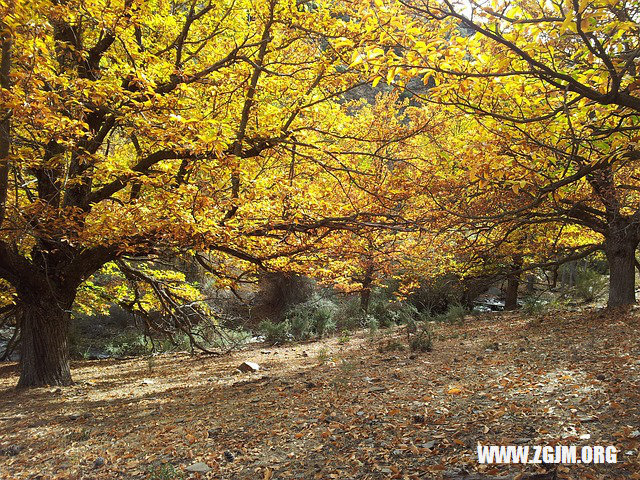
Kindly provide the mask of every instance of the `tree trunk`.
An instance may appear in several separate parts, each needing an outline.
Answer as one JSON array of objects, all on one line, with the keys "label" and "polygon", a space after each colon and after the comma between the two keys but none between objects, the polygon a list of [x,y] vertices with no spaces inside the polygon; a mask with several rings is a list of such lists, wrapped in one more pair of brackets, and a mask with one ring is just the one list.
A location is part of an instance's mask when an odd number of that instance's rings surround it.
[{"label": "tree trunk", "polygon": [[609,287],[608,308],[630,305],[635,304],[635,251],[637,247],[637,242],[607,242],[606,253],[609,269]]},{"label": "tree trunk", "polygon": [[362,289],[360,293],[360,308],[362,312],[367,313],[369,308],[371,293],[371,287],[373,280],[372,276],[373,274],[373,266],[368,266],[365,273],[364,277],[362,281]]},{"label": "tree trunk", "polygon": [[526,293],[530,295],[531,295],[535,293],[535,277],[533,274],[529,274],[526,278]]},{"label": "tree trunk", "polygon": [[[505,310],[509,311],[518,309],[518,291],[520,280],[520,273],[512,273],[507,280],[507,286],[505,294]],[[512,270],[517,271],[521,269],[523,262],[522,257],[518,255],[514,257],[513,261]]]},{"label": "tree trunk", "polygon": [[68,300],[62,302],[53,295],[30,295],[26,298],[20,298],[23,313],[21,321],[21,347],[19,388],[52,385],[68,385],[72,384],[69,361],[69,347],[68,343],[70,320],[69,310],[73,302]]},{"label": "tree trunk", "polygon": [[507,281],[507,285],[505,297],[505,310],[509,311],[517,309],[519,278],[516,276],[510,276]]},{"label": "tree trunk", "polygon": [[569,288],[571,288],[575,287],[576,283],[577,263],[574,261],[568,263],[568,284]]}]

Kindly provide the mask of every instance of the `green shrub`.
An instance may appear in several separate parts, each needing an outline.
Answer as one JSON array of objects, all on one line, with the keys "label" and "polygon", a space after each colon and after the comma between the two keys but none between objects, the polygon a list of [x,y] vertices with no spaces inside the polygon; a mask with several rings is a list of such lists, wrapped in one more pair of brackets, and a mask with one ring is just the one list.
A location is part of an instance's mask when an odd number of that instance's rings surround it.
[{"label": "green shrub", "polygon": [[306,340],[311,337],[312,323],[312,319],[307,316],[303,315],[293,315],[287,320],[290,324],[290,332],[295,340]]},{"label": "green shrub", "polygon": [[433,345],[433,334],[427,323],[423,325],[419,327],[414,335],[410,337],[409,344],[411,351],[416,352],[428,352],[432,351]]},{"label": "green shrub", "polygon": [[310,300],[292,307],[286,314],[286,321],[291,325],[290,332],[294,339],[299,340],[306,340],[313,337],[322,337],[335,331],[336,327],[335,314],[338,309],[336,305],[330,300],[316,295]]},{"label": "green shrub", "polygon": [[414,305],[401,301],[379,301],[372,304],[370,311],[370,315],[374,317],[381,328],[388,328],[393,326],[400,325],[423,320],[423,316]]},{"label": "green shrub", "polygon": [[252,333],[242,328],[233,328],[217,327],[215,331],[211,333],[211,335],[206,337],[206,344],[210,347],[224,349],[245,344],[253,337]]},{"label": "green shrub", "polygon": [[397,324],[396,321],[396,315],[392,308],[392,304],[388,302],[382,301],[376,301],[370,306],[369,313],[371,316],[375,318],[380,328],[388,328]]},{"label": "green shrub", "polygon": [[429,318],[433,319],[431,320],[437,321],[453,323],[458,324],[462,323],[464,319],[468,312],[465,307],[459,304],[452,304],[446,312]]},{"label": "green shrub", "polygon": [[446,313],[443,314],[443,319],[448,322],[453,323],[461,323],[466,315],[467,311],[463,305],[457,304],[453,304],[449,306],[449,307]]},{"label": "green shrub", "polygon": [[319,306],[314,313],[313,317],[314,321],[314,329],[317,336],[321,337],[333,333],[336,329],[336,323],[334,318],[335,312],[335,305],[324,304]]},{"label": "green shrub", "polygon": [[429,315],[435,316],[446,313],[450,305],[460,302],[467,287],[462,280],[454,275],[441,275],[434,278],[425,278],[420,281],[420,287],[410,295],[408,302],[418,307],[419,310]]},{"label": "green shrub", "polygon": [[536,315],[545,312],[548,308],[549,303],[543,299],[536,297],[531,296],[523,298],[523,304],[521,310],[523,314],[528,315]]},{"label": "green shrub", "polygon": [[104,347],[107,354],[113,357],[120,357],[144,355],[149,354],[152,350],[152,345],[149,338],[143,334],[137,331],[125,331],[116,337]]},{"label": "green shrub", "polygon": [[351,335],[350,335],[348,330],[343,330],[338,340],[338,343],[342,345],[349,343],[349,342],[351,339]]},{"label": "green shrub", "polygon": [[374,334],[378,331],[379,327],[379,325],[378,321],[375,317],[371,315],[367,315],[366,318],[367,325],[370,334]]},{"label": "green shrub", "polygon": [[336,329],[341,331],[344,330],[353,330],[363,326],[363,313],[360,307],[360,300],[356,297],[350,297],[341,302],[334,316],[336,320]]},{"label": "green shrub", "polygon": [[329,353],[328,349],[324,348],[321,348],[317,353],[317,359],[320,365],[326,363],[329,359]]},{"label": "green shrub", "polygon": [[285,343],[291,339],[291,326],[289,321],[275,323],[268,320],[264,320],[259,324],[258,329],[264,336],[266,342],[272,344]]},{"label": "green shrub", "polygon": [[389,339],[380,344],[378,348],[378,352],[383,353],[398,351],[404,351],[406,348],[403,343],[396,339]]},{"label": "green shrub", "polygon": [[173,465],[167,463],[167,464],[158,465],[150,469],[148,479],[151,480],[176,480],[185,478],[184,474],[176,469]]},{"label": "green shrub", "polygon": [[575,292],[578,297],[585,302],[591,302],[595,300],[607,290],[608,282],[607,277],[590,268],[586,268],[585,270],[580,270],[576,275]]}]

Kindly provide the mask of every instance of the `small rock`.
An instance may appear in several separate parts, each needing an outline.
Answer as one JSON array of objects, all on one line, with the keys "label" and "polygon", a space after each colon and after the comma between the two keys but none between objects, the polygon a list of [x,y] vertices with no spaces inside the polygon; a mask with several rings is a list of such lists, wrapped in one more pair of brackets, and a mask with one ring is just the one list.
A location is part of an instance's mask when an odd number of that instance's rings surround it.
[{"label": "small rock", "polygon": [[436,442],[435,440],[431,440],[427,442],[420,445],[422,448],[433,449],[435,446]]},{"label": "small rock", "polygon": [[211,469],[207,464],[206,464],[202,462],[198,462],[186,467],[187,471],[195,473],[206,473],[212,470]]},{"label": "small rock", "polygon": [[388,468],[385,467],[380,470],[381,473],[387,474],[391,474],[392,472],[392,470]]},{"label": "small rock", "polygon": [[357,414],[355,415],[360,416],[362,416],[366,413],[363,411],[359,411],[355,413]]},{"label": "small rock", "polygon": [[606,377],[604,374],[600,373],[601,374],[597,374],[596,377],[597,380],[603,381],[607,378]]},{"label": "small rock", "polygon": [[143,385],[152,385],[156,383],[154,380],[150,379],[143,379],[141,383]]},{"label": "small rock", "polygon": [[631,432],[629,436],[629,438],[639,438],[640,436],[640,430],[636,430],[632,432]]},{"label": "small rock", "polygon": [[237,367],[237,369],[244,373],[255,372],[259,371],[260,367],[257,363],[245,361]]},{"label": "small rock", "polygon": [[96,458],[93,464],[93,468],[96,469],[97,469],[105,465],[105,460],[104,458],[99,456],[99,457]]},{"label": "small rock", "polygon": [[593,422],[597,421],[597,418],[592,416],[582,416],[584,417],[579,417],[578,420],[582,423],[586,423]]},{"label": "small rock", "polygon": [[591,437],[591,435],[587,433],[583,434],[582,434],[579,436],[580,440],[589,440]]},{"label": "small rock", "polygon": [[55,394],[62,394],[62,389],[60,388],[56,388],[52,390],[51,389],[50,393]]},{"label": "small rock", "polygon": [[235,457],[232,452],[231,452],[227,450],[227,451],[224,452],[224,456],[227,461],[229,462],[233,462],[235,458]]},{"label": "small rock", "polygon": [[425,423],[426,419],[424,415],[418,414],[412,416],[412,418],[414,423],[419,424]]},{"label": "small rock", "polygon": [[530,443],[532,439],[528,437],[522,437],[514,439],[512,443],[518,445],[524,444],[528,444]]},{"label": "small rock", "polygon": [[0,451],[0,455],[11,456],[15,456],[19,454],[23,448],[23,447],[13,444],[15,445],[11,445],[5,449],[1,450]]}]

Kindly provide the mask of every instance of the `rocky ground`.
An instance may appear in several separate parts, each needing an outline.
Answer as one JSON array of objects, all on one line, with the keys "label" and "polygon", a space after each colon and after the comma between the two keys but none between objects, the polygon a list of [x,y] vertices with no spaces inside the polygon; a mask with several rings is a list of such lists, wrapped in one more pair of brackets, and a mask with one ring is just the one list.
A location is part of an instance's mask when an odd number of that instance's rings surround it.
[{"label": "rocky ground", "polygon": [[[420,355],[397,349],[407,342],[403,328],[375,335],[363,332],[350,337],[332,338],[319,342],[278,347],[260,345],[220,358],[180,354],[122,360],[81,361],[73,364],[74,386],[16,391],[16,364],[0,366],[0,478],[5,479],[280,479],[552,479],[640,479],[640,312],[614,313],[593,310],[576,313],[554,313],[530,318],[517,314],[490,314],[466,319],[462,325],[434,325],[434,350]],[[555,470],[532,465],[478,465],[476,451],[477,443],[536,445],[615,445],[620,451],[616,465],[561,465]],[[235,369],[245,360],[261,365],[259,371],[240,373]]]}]

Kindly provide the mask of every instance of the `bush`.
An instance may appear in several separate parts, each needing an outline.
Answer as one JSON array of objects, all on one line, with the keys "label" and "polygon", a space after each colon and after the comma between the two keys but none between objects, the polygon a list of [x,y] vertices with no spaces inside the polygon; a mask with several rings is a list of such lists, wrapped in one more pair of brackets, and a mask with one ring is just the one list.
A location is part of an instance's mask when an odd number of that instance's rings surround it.
[{"label": "bush", "polygon": [[316,310],[313,315],[314,323],[314,329],[317,336],[322,337],[328,334],[333,333],[336,329],[336,324],[334,318],[335,310],[335,306],[321,305]]},{"label": "bush", "polygon": [[449,308],[445,313],[441,315],[442,320],[452,323],[461,323],[466,315],[468,311],[462,305],[458,304],[452,304]]},{"label": "bush", "polygon": [[592,302],[600,296],[606,291],[608,284],[607,277],[590,268],[587,268],[578,272],[576,276],[575,293],[581,299],[586,302]]},{"label": "bush", "polygon": [[112,357],[122,357],[144,355],[150,353],[152,350],[152,345],[149,338],[143,334],[137,331],[125,331],[118,336],[105,346],[105,352]]},{"label": "bush", "polygon": [[390,339],[380,344],[378,348],[378,352],[383,353],[393,352],[398,351],[404,351],[406,347],[403,343],[396,339]]},{"label": "bush", "polygon": [[307,302],[313,297],[315,289],[315,282],[307,277],[279,272],[275,272],[262,275],[259,284],[260,290],[252,301],[253,305],[249,316],[255,319],[275,319],[280,320],[284,319],[287,311],[298,304]]},{"label": "bush", "polygon": [[333,318],[336,320],[336,329],[341,331],[344,330],[352,330],[366,326],[366,323],[361,309],[360,308],[360,303],[359,298],[351,296],[340,303]]},{"label": "bush", "polygon": [[290,325],[290,332],[293,338],[297,340],[308,340],[311,336],[311,328],[312,330],[311,320],[308,316],[302,315],[293,315],[290,319],[286,320]]},{"label": "bush", "polygon": [[367,315],[366,317],[367,327],[369,329],[369,333],[371,334],[375,334],[378,330],[379,329],[379,325],[378,321],[375,317],[371,315]]},{"label": "bush", "polygon": [[299,340],[306,340],[313,337],[320,338],[335,331],[336,329],[335,315],[338,308],[331,300],[314,295],[309,301],[297,305],[293,307],[287,312],[285,317],[290,326],[290,332],[294,339]]},{"label": "bush", "polygon": [[460,302],[464,295],[466,288],[462,281],[457,277],[453,275],[441,275],[434,278],[424,279],[420,282],[420,288],[411,294],[408,301],[419,309],[420,311],[433,316],[445,313],[450,307],[450,305]]},{"label": "bush", "polygon": [[395,301],[384,298],[378,298],[370,304],[369,315],[375,318],[380,328],[388,328],[393,326],[400,325],[422,320],[423,316],[414,305],[403,301]]},{"label": "bush", "polygon": [[259,325],[258,330],[264,335],[266,343],[275,344],[284,343],[290,340],[292,336],[291,333],[291,324],[287,321],[275,323],[268,320],[264,320]]},{"label": "bush", "polygon": [[176,469],[173,465],[169,464],[162,464],[152,468],[148,473],[149,480],[180,480],[185,478],[184,474]]},{"label": "bush", "polygon": [[428,326],[428,324],[424,324],[417,330],[416,334],[411,337],[409,341],[409,346],[411,351],[418,352],[428,352],[432,351],[433,336],[431,330]]},{"label": "bush", "polygon": [[538,297],[531,296],[523,298],[523,304],[521,310],[523,314],[528,315],[535,315],[543,313],[547,310],[548,302]]}]

